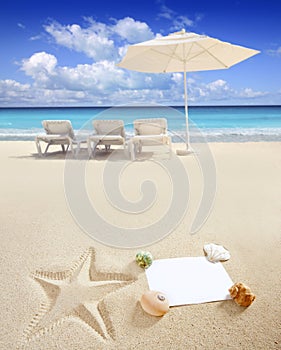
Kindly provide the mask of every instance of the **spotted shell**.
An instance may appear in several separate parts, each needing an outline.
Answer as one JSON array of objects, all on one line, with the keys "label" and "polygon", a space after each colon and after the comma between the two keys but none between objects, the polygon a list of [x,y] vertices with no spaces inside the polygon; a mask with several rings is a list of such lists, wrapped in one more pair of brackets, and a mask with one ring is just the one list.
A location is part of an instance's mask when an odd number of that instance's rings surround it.
[{"label": "spotted shell", "polygon": [[141,251],[136,254],[136,261],[139,266],[146,269],[147,268],[151,266],[153,261],[153,257],[151,253],[149,252]]},{"label": "spotted shell", "polygon": [[223,247],[223,246],[212,243],[208,244],[205,244],[203,248],[205,254],[208,260],[215,263],[216,262],[229,260],[230,258],[230,254],[228,250]]},{"label": "spotted shell", "polygon": [[145,312],[151,315],[156,316],[162,316],[168,312],[169,310],[169,302],[165,294],[161,292],[157,291],[146,291],[142,296],[140,302],[142,307]]}]

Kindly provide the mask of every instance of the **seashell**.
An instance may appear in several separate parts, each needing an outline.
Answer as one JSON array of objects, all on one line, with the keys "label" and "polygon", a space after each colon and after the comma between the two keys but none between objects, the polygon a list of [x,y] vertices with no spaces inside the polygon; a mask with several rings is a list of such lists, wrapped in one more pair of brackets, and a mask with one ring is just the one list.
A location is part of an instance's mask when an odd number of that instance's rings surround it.
[{"label": "seashell", "polygon": [[232,298],[238,305],[247,307],[252,304],[256,297],[251,291],[249,287],[240,282],[237,282],[239,283],[235,283],[231,288],[229,288],[230,295]]},{"label": "seashell", "polygon": [[168,312],[169,310],[169,302],[166,296],[166,295],[161,292],[157,291],[146,291],[142,296],[140,302],[142,307],[145,312],[151,315],[156,316],[162,316]]},{"label": "seashell", "polygon": [[152,265],[153,259],[153,257],[150,252],[141,251],[136,254],[136,261],[139,266],[146,269],[147,268]]},{"label": "seashell", "polygon": [[215,263],[216,262],[229,260],[230,258],[230,254],[228,250],[223,247],[223,246],[212,243],[208,244],[205,244],[203,248],[203,249],[208,260]]}]

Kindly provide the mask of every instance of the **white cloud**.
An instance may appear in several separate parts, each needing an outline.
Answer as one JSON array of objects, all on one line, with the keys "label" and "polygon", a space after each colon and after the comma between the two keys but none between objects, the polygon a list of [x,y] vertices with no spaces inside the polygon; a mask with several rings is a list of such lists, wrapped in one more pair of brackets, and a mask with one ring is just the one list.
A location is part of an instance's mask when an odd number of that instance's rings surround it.
[{"label": "white cloud", "polygon": [[[44,101],[43,104],[54,103],[60,104],[69,98],[68,104],[79,103],[83,104],[91,102],[92,105],[101,103],[110,104],[117,104],[124,103],[122,99],[127,95],[131,101],[132,96],[138,96],[139,100],[157,95],[158,97],[161,95],[160,91],[169,90],[171,80],[169,75],[161,74],[152,74],[148,75],[136,72],[124,70],[117,67],[114,62],[105,60],[89,64],[80,64],[74,67],[59,66],[55,56],[44,52],[33,54],[30,58],[23,60],[21,69],[35,81],[29,90],[36,94],[36,102],[40,104]],[[35,90],[40,91],[40,94],[35,93]],[[143,93],[150,90],[150,94]],[[116,97],[120,94],[120,98]]]},{"label": "white cloud", "polygon": [[[116,105],[134,103],[145,104],[154,103],[166,105],[183,105],[184,101],[184,91],[183,80],[180,73],[173,74],[149,75],[133,72],[125,72],[117,68],[110,62],[106,61],[88,65],[79,65],[73,68],[56,66],[46,81],[40,81],[41,74],[40,71],[33,85],[23,84],[13,81],[0,81],[0,100],[2,104],[7,104],[15,102],[19,105],[23,104],[47,106],[72,105]],[[254,100],[259,97],[268,96],[267,92],[255,91],[249,88],[238,90],[233,89],[228,83],[222,80],[218,80],[208,83],[204,83],[192,78],[188,78],[188,96],[189,104],[224,104],[230,101],[246,104]]]},{"label": "white cloud", "polygon": [[0,90],[1,96],[4,92],[5,93],[9,94],[10,91],[14,93],[27,91],[30,87],[30,85],[28,84],[20,84],[20,83],[13,80],[7,79],[5,80],[0,80]]},{"label": "white cloud", "polygon": [[36,41],[42,39],[42,35],[35,35],[37,36],[33,36],[28,39],[31,41]]},{"label": "white cloud", "polygon": [[172,30],[179,30],[187,28],[192,27],[195,25],[195,21],[190,19],[189,17],[185,16],[176,16],[172,22]]},{"label": "white cloud", "polygon": [[151,39],[155,36],[153,33],[146,23],[138,21],[136,21],[129,17],[125,18],[115,22],[117,23],[112,27],[112,31],[118,34],[121,38],[125,39],[129,43],[135,43],[140,42]]},{"label": "white cloud", "polygon": [[277,56],[281,57],[281,46],[280,46],[276,49],[270,49],[266,51],[267,54],[271,56]]},{"label": "white cloud", "polygon": [[26,101],[28,101],[32,95],[31,93],[30,95],[30,85],[28,84],[22,84],[16,81],[8,79],[4,80],[0,80],[0,102],[4,104],[2,105],[8,105],[6,104],[12,105],[19,100]]},{"label": "white cloud", "polygon": [[100,61],[91,65],[87,64],[81,64],[74,67],[62,67],[57,65],[57,60],[55,56],[44,52],[33,54],[30,58],[23,60],[21,69],[29,76],[33,77],[36,86],[40,86],[43,88],[52,89],[63,89],[76,91],[81,90],[95,90],[100,92],[104,89],[108,88],[108,86],[115,87],[123,74],[123,71],[117,68],[113,62],[109,61]]},{"label": "white cloud", "polygon": [[[116,66],[114,62],[105,60],[88,64],[80,64],[75,67],[59,66],[56,57],[45,52],[39,52],[22,61],[22,70],[35,81],[31,84],[21,84],[12,80],[0,81],[0,90],[1,102],[5,104],[15,101],[20,105],[26,103],[30,105],[116,105],[132,103],[154,103],[171,105],[184,104],[184,94],[183,77],[182,73],[164,74],[145,74],[121,69]],[[204,83],[193,77],[188,77],[187,81],[189,100],[190,104],[213,104],[230,100],[249,100],[264,96],[268,93],[255,91],[250,88],[245,88],[241,90],[234,90],[225,80],[219,79],[208,83]]]},{"label": "white cloud", "polygon": [[240,94],[241,97],[248,98],[255,98],[268,95],[268,92],[256,91],[255,91],[250,88],[245,88],[244,90],[243,88]]},{"label": "white cloud", "polygon": [[62,25],[56,22],[54,22],[45,26],[45,30],[55,39],[56,43],[60,45],[76,51],[81,52],[85,54],[89,57],[97,61],[107,59],[115,59],[117,54],[115,49],[113,40],[109,39],[106,35],[106,26],[99,23],[92,22],[91,26],[87,28],[82,28],[79,24],[67,25]]},{"label": "white cloud", "polygon": [[129,45],[127,44],[128,45],[120,46],[118,49],[118,53],[120,57],[120,59],[125,56],[126,53]]},{"label": "white cloud", "polygon": [[232,101],[232,103],[239,103],[243,104],[248,103],[259,97],[264,97],[268,95],[268,92],[260,91],[255,91],[250,88],[245,88],[237,90],[231,87],[229,83],[221,79],[219,79],[208,83],[204,83],[193,80],[188,83],[189,96],[189,100],[193,103],[200,104],[224,104],[228,101]]},{"label": "white cloud", "polygon": [[[86,28],[77,24],[65,25],[55,22],[48,24],[44,29],[55,39],[59,51],[60,46],[82,53],[88,57],[93,58],[93,64],[78,64],[72,67],[60,64],[56,56],[47,52],[36,52],[28,58],[24,58],[21,63],[21,69],[33,82],[29,84],[22,84],[13,80],[0,80],[0,100],[2,104],[53,106],[66,105],[117,105],[131,103],[155,103],[173,105],[184,103],[184,94],[183,77],[182,73],[162,74],[147,74],[121,69],[115,63],[124,55],[130,42],[141,41],[149,39],[154,35],[146,23],[127,17],[120,20],[114,20],[109,24],[98,22],[90,18],[86,19]],[[233,89],[229,83],[222,79],[204,83],[195,74],[189,74],[187,82],[188,88],[189,102],[196,104],[204,104],[222,102],[231,100],[248,101],[261,97],[266,96],[265,92],[255,91],[249,87],[239,90]],[[166,7],[166,15],[174,13]]]},{"label": "white cloud", "polygon": [[172,73],[171,79],[177,84],[181,83],[182,85],[183,81],[183,74],[179,73]]},{"label": "white cloud", "polygon": [[22,29],[25,29],[26,28],[24,24],[20,23],[17,23],[17,26]]},{"label": "white cloud", "polygon": [[162,5],[161,6],[160,11],[158,15],[158,17],[166,19],[171,20],[176,16],[176,12],[169,8],[164,4]]},{"label": "white cloud", "polygon": [[57,60],[56,57],[52,55],[45,52],[40,52],[32,55],[29,59],[25,59],[22,61],[22,65],[21,69],[28,75],[32,77],[36,80],[38,79],[44,81],[46,78],[54,73],[57,64]]},{"label": "white cloud", "polygon": [[188,28],[193,27],[197,24],[196,23],[202,19],[202,15],[198,15],[193,19],[190,18],[190,17],[183,13],[180,14],[168,7],[163,3],[161,4],[159,15],[158,13],[158,18],[162,19],[166,19],[166,20],[171,22],[171,26],[170,29],[171,31],[175,31]]},{"label": "white cloud", "polygon": [[120,59],[120,47],[118,47],[114,41],[114,37],[120,40],[124,40],[128,43],[135,43],[150,39],[154,36],[152,31],[145,22],[137,21],[129,17],[127,17],[120,20],[111,20],[115,23],[106,25],[91,18],[85,18],[88,27],[82,28],[79,24],[63,25],[57,22],[52,22],[44,27],[47,33],[51,35],[57,44],[82,53],[96,61],[105,60],[115,60]]},{"label": "white cloud", "polygon": [[220,94],[222,91],[225,92],[230,90],[229,86],[228,86],[226,81],[220,79],[215,81],[214,81],[206,85],[206,88],[210,91],[214,92],[218,92],[219,90]]},{"label": "white cloud", "polygon": [[195,103],[199,101],[204,102],[210,100],[210,101],[214,100],[218,101],[218,100],[222,101],[230,97],[235,95],[235,91],[230,88],[226,81],[220,79],[213,81],[209,83],[201,83],[193,79],[193,80],[189,81],[188,84],[189,96],[189,100]]},{"label": "white cloud", "polygon": [[[183,77],[182,73],[162,74],[146,74],[120,69],[111,61],[101,61],[90,64],[80,64],[74,67],[59,66],[56,57],[44,52],[40,52],[23,61],[22,69],[35,80],[32,86],[24,85],[14,82],[5,82],[5,88],[13,95],[25,102],[33,93],[35,102],[40,105],[59,105],[63,104],[78,105],[117,105],[131,103],[155,103],[172,105],[184,103],[184,94]],[[220,79],[206,83],[201,82],[194,78],[189,76],[187,82],[189,100],[190,104],[222,103],[228,100],[248,100],[266,95],[266,92],[255,91],[250,88],[245,88],[241,90],[235,90],[224,80]],[[6,93],[6,98],[10,97]]]}]

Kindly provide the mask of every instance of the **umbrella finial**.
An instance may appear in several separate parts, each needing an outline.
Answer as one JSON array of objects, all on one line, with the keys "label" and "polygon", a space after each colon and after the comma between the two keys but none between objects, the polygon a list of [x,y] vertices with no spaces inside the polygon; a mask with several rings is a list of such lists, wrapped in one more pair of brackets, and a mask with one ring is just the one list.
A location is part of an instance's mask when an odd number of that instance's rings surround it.
[{"label": "umbrella finial", "polygon": [[183,29],[180,31],[169,34],[172,35],[182,35],[186,33],[186,31],[187,30]]}]

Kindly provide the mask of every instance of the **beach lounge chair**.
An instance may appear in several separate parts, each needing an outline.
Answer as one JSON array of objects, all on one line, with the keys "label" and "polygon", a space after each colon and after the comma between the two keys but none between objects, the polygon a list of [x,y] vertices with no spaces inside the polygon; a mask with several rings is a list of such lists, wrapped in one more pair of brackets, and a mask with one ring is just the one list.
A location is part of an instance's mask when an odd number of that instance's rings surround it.
[{"label": "beach lounge chair", "polygon": [[[63,152],[67,152],[69,147],[70,147],[73,154],[75,154],[73,145],[77,146],[76,152],[78,153],[82,142],[86,142],[86,140],[77,141],[75,137],[71,122],[68,120],[43,120],[42,124],[45,130],[46,134],[36,136],[35,141],[39,156],[46,155],[50,145],[60,145]],[[47,146],[43,154],[40,143],[41,142],[47,143]]]},{"label": "beach lounge chair", "polygon": [[95,156],[97,146],[101,145],[105,146],[105,150],[108,151],[112,145],[121,145],[126,146],[126,140],[124,124],[123,120],[93,120],[93,126],[96,133],[88,137],[88,149],[89,157]]},{"label": "beach lounge chair", "polygon": [[143,146],[160,145],[167,145],[169,148],[169,154],[171,151],[171,139],[167,133],[167,120],[164,118],[153,118],[149,119],[138,119],[134,121],[134,125],[135,135],[130,140],[128,144],[129,148],[129,151],[131,155],[131,160],[135,160],[136,154],[141,152]]}]

